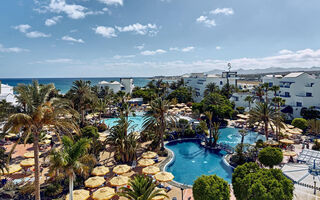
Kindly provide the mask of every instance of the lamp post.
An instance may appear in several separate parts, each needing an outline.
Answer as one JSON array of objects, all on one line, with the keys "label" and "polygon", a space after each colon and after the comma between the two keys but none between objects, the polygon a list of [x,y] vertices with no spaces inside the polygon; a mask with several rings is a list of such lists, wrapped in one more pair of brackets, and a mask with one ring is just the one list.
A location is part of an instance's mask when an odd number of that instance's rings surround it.
[{"label": "lamp post", "polygon": [[181,200],[183,200],[183,194],[184,188],[181,187],[180,190],[181,188],[181,198],[182,196]]}]

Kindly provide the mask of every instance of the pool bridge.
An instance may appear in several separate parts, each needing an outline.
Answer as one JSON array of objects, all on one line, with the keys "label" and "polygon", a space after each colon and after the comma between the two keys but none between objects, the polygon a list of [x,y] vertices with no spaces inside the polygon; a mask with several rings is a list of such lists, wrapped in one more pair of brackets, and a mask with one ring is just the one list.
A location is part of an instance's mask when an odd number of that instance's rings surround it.
[{"label": "pool bridge", "polygon": [[196,137],[197,138],[201,139],[201,146],[202,144],[205,148],[214,149],[219,149],[225,151],[230,154],[233,154],[235,151],[233,147],[225,143],[219,143],[214,147],[208,146],[209,140],[205,135],[197,134]]}]

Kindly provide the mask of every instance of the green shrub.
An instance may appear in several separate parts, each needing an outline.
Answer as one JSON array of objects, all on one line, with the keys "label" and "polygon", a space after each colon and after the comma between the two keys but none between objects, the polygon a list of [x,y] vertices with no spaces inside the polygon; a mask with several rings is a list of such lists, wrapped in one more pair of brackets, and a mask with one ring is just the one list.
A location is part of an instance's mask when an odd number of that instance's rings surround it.
[{"label": "green shrub", "polygon": [[208,176],[202,175],[202,176],[195,180],[193,186],[192,190],[193,192],[193,196],[195,200],[229,200],[230,198],[230,192],[228,182],[221,178],[215,175],[212,175]]},{"label": "green shrub", "polygon": [[99,132],[103,132],[107,130],[107,128],[108,128],[106,124],[102,123],[100,123],[97,127]]},{"label": "green shrub", "polygon": [[283,159],[283,154],[280,148],[270,147],[265,147],[259,152],[258,157],[259,161],[265,166],[270,166],[268,167],[273,168],[274,165],[277,165],[281,163]]},{"label": "green shrub", "polygon": [[240,106],[236,108],[237,111],[242,114],[244,113],[245,108],[241,106]]},{"label": "green shrub", "polygon": [[260,169],[256,163],[250,162],[252,163],[246,163],[237,167],[232,175],[232,183],[234,194],[237,200],[281,200],[293,200],[293,191],[294,187],[292,181],[287,178],[283,175],[282,171],[278,169]]},{"label": "green shrub", "polygon": [[308,123],[306,119],[300,118],[295,118],[292,122],[291,124],[295,127],[299,128],[303,130],[304,130],[308,127]]},{"label": "green shrub", "polygon": [[44,192],[46,196],[50,197],[54,197],[60,194],[63,190],[63,186],[61,184],[57,183],[51,183],[45,187],[45,191]]},{"label": "green shrub", "polygon": [[196,136],[195,131],[191,129],[186,129],[184,135],[184,137],[188,138],[192,138]]},{"label": "green shrub", "polygon": [[320,151],[320,142],[319,142],[316,140],[314,145],[312,146],[312,150],[315,150]]},{"label": "green shrub", "polygon": [[99,138],[98,129],[96,127],[92,126],[87,126],[81,129],[82,137],[93,138]]}]

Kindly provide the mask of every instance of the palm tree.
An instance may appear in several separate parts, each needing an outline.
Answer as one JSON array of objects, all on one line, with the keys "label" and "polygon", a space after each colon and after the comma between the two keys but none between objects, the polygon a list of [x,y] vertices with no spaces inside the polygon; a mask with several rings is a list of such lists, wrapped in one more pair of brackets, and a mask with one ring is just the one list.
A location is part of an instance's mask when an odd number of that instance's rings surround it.
[{"label": "palm tree", "polygon": [[93,167],[96,161],[94,156],[88,154],[88,150],[90,146],[90,139],[85,138],[81,138],[81,139],[75,142],[70,138],[66,136],[63,136],[62,141],[62,149],[55,149],[51,152],[50,157],[50,162],[49,173],[52,177],[56,177],[61,174],[65,174],[69,179],[69,200],[73,200],[73,183],[75,179],[76,173],[83,174],[87,175],[89,171],[90,167]]},{"label": "palm tree", "polygon": [[214,93],[219,91],[219,87],[213,82],[212,82],[208,84],[207,83],[206,88],[204,92],[204,96],[206,96],[211,93]]},{"label": "palm tree", "polygon": [[[275,121],[275,117],[276,113],[270,104],[266,103],[257,103],[256,107],[251,110],[250,112],[249,123],[252,124],[256,123],[257,121],[259,125],[262,121],[264,124],[264,132],[267,140],[268,138],[268,127],[270,123]],[[272,129],[272,126],[271,127]]]},{"label": "palm tree", "polygon": [[241,129],[240,128],[239,133],[241,136],[241,145],[243,145],[244,141],[244,137],[248,134],[247,130],[243,129]]},{"label": "palm tree", "polygon": [[268,103],[268,91],[270,91],[269,83],[264,83],[262,86],[264,90],[265,94],[266,103]]},{"label": "palm tree", "polygon": [[278,96],[277,95],[277,93],[280,89],[280,86],[275,85],[271,87],[270,90],[271,91],[275,92],[274,93],[274,97]]},{"label": "palm tree", "polygon": [[119,196],[122,196],[127,198],[130,200],[151,200],[155,197],[160,196],[167,197],[167,195],[161,194],[161,190],[160,189],[156,189],[156,185],[153,182],[152,178],[146,176],[140,175],[138,175],[133,178],[135,179],[130,180],[129,184],[130,188],[126,187],[122,187],[122,192],[118,193]]},{"label": "palm tree", "polygon": [[74,104],[75,108],[81,113],[81,122],[82,126],[84,124],[85,114],[85,109],[86,109],[88,104],[87,104],[92,98],[92,93],[90,85],[90,81],[89,81],[78,80],[74,81],[72,86],[71,88],[66,95],[66,96],[70,98]]},{"label": "palm tree", "polygon": [[251,110],[251,104],[252,102],[253,104],[254,100],[253,96],[249,96],[251,95],[247,96],[246,96],[244,100],[245,101],[247,101],[249,105],[249,110]]},{"label": "palm tree", "polygon": [[[35,164],[35,194],[37,200],[40,200],[40,184],[39,179],[40,175],[39,166],[39,138],[40,134],[44,131],[44,126],[52,126],[56,129],[56,133],[59,138],[59,132],[69,133],[74,131],[79,132],[78,127],[74,119],[77,119],[77,114],[75,110],[70,109],[69,105],[63,101],[53,100],[52,101],[43,103],[36,108],[32,108],[32,113],[28,114],[20,113],[11,115],[8,120],[3,129],[5,133],[9,131],[14,132],[18,132],[22,130],[23,134],[17,142],[13,147],[10,154],[14,151],[15,146],[19,143],[21,138],[25,138],[25,143],[29,138],[32,134],[34,139],[33,143]],[[63,116],[73,116],[70,118],[66,118]],[[31,110],[29,106],[28,105],[28,110]]]},{"label": "palm tree", "polygon": [[259,99],[260,103],[261,102],[263,101],[264,89],[260,86],[256,86],[258,87],[254,87],[254,90],[256,95]]},{"label": "palm tree", "polygon": [[9,171],[8,168],[7,161],[8,157],[6,153],[5,154],[6,150],[6,149],[2,147],[0,149],[0,170],[2,173],[3,175],[5,171]]},{"label": "palm tree", "polygon": [[214,113],[207,111],[206,110],[205,115],[207,117],[207,121],[209,122],[207,122],[209,126],[208,129],[209,127],[209,146],[211,146],[212,142],[213,125],[213,120],[212,122],[213,114]]},{"label": "palm tree", "polygon": [[152,129],[157,126],[156,132],[159,133],[160,141],[160,146],[163,151],[164,149],[164,136],[166,128],[168,128],[170,123],[173,124],[173,119],[169,114],[168,116],[169,104],[170,106],[169,101],[165,100],[164,100],[160,97],[158,97],[150,103],[151,108],[146,114],[145,112],[143,126],[144,130],[151,129]]},{"label": "palm tree", "polygon": [[16,109],[15,108],[11,103],[7,102],[5,101],[7,100],[3,100],[1,101],[0,102],[0,122],[3,121],[5,121],[11,114],[15,112]]},{"label": "palm tree", "polygon": [[108,103],[106,99],[97,99],[96,103],[96,107],[95,108],[99,113],[99,121],[101,121],[101,116],[106,110],[108,106]]},{"label": "palm tree", "polygon": [[219,129],[220,127],[220,123],[218,122],[214,122],[213,127],[212,137],[213,139],[213,146],[215,147],[220,137],[220,133]]}]

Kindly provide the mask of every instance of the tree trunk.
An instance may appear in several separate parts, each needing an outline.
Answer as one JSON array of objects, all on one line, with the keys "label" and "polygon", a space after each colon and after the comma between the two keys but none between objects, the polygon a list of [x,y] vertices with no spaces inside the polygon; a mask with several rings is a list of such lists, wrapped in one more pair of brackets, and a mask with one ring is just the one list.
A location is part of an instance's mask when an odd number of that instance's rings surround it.
[{"label": "tree trunk", "polygon": [[265,122],[265,125],[264,130],[265,128],[264,132],[265,131],[266,140],[268,140],[268,122]]},{"label": "tree trunk", "polygon": [[34,151],[35,169],[35,182],[34,180],[35,186],[35,198],[36,200],[40,200],[41,199],[40,194],[40,178],[39,161],[39,133],[36,131],[34,134]]},{"label": "tree trunk", "polygon": [[73,200],[73,183],[74,185],[73,181],[73,177],[74,179],[73,175],[69,175],[69,200]]},{"label": "tree trunk", "polygon": [[82,109],[81,112],[81,124],[84,125],[84,117],[85,113],[84,115],[84,109]]}]

